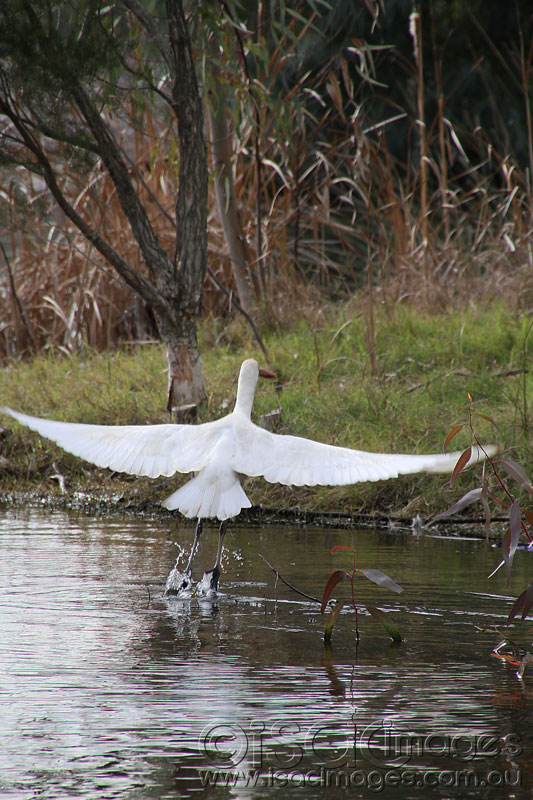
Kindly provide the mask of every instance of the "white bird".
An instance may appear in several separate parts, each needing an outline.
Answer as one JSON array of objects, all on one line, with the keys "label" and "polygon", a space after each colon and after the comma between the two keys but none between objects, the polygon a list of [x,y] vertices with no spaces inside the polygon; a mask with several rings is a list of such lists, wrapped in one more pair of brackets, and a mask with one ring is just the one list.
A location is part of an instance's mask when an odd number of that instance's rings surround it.
[{"label": "white bird", "polygon": [[[66,451],[102,467],[139,476],[171,476],[177,472],[194,473],[193,478],[166,499],[162,504],[169,510],[178,509],[185,517],[198,519],[191,553],[184,575],[173,570],[167,582],[167,592],[177,594],[186,593],[191,585],[190,573],[205,517],[221,520],[218,552],[214,567],[205,574],[201,584],[206,593],[217,591],[223,542],[227,521],[252,504],[241,486],[240,475],[262,477],[269,482],[295,486],[342,485],[393,478],[400,474],[452,472],[460,453],[420,455],[372,453],[321,443],[297,436],[275,434],[251,423],[251,413],[258,376],[274,378],[273,373],[260,369],[255,359],[246,359],[241,366],[234,410],[218,420],[197,425],[177,424],[161,424],[142,426],[114,426],[61,422],[29,416],[5,407],[0,410],[59,445]],[[469,466],[484,459],[485,453],[473,447]]]}]

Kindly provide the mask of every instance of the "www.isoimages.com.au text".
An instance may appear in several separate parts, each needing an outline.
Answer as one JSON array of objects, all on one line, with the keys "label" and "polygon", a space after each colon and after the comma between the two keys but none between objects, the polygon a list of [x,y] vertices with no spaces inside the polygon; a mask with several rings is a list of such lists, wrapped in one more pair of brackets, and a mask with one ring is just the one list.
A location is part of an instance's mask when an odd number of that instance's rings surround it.
[{"label": "www.isoimages.com.au text", "polygon": [[325,770],[304,772],[275,770],[259,771],[217,770],[198,771],[202,787],[267,788],[302,787],[319,786],[329,788],[365,788],[377,793],[386,787],[423,788],[460,788],[471,789],[487,787],[514,788],[521,786],[521,770],[495,770],[481,771],[464,768],[460,770],[372,770],[367,772],[362,770]]}]

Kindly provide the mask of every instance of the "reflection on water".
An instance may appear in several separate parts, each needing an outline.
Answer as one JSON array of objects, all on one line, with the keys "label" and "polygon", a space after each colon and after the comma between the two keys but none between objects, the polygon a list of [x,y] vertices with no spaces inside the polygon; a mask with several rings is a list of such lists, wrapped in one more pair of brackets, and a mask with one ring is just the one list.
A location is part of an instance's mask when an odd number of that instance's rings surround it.
[{"label": "reflection on water", "polygon": [[[466,790],[487,798],[531,797],[533,669],[520,684],[512,667],[489,656],[498,636],[476,631],[476,627],[503,626],[512,599],[529,581],[533,554],[517,551],[510,590],[500,575],[486,581],[499,556],[480,541],[441,539],[404,533],[356,532],[358,566],[379,568],[405,587],[399,597],[361,579],[356,588],[359,600],[391,611],[406,640],[397,647],[370,617],[360,617],[361,642],[355,651],[353,611],[342,612],[330,651],[324,649],[317,605],[290,592],[257,556],[261,552],[291,583],[318,597],[331,570],[350,566],[349,555],[329,556],[332,545],[350,542],[347,532],[296,528],[233,529],[227,536],[221,596],[217,605],[163,598],[164,580],[179,550],[191,544],[193,527],[172,522],[92,519],[88,517],[6,511],[0,515],[0,692],[2,707],[0,797],[101,798],[255,797],[295,791],[305,799],[344,796],[347,785],[353,797],[367,797],[372,792],[387,798],[464,797]],[[198,557],[198,571],[213,561],[217,535],[208,529]],[[528,645],[527,627],[517,623],[511,635]]]}]

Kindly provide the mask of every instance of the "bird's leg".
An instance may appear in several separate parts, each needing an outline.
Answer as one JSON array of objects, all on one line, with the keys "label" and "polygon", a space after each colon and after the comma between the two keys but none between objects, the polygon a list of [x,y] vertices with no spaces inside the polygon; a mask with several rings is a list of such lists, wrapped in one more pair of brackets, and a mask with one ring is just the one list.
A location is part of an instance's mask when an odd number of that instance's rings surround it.
[{"label": "bird's leg", "polygon": [[202,519],[198,517],[195,533],[194,539],[189,558],[187,565],[185,569],[185,574],[190,574],[192,569],[192,565],[198,546],[203,527]]},{"label": "bird's leg", "polygon": [[223,549],[223,541],[225,536],[227,525],[227,520],[223,520],[219,528],[219,539],[216,559],[214,567],[208,572],[212,573],[212,587],[215,592],[218,587],[218,583],[220,575],[220,567]]},{"label": "bird's leg", "polygon": [[227,526],[227,519],[220,523],[218,549],[215,563],[212,569],[205,572],[203,577],[196,587],[196,594],[200,596],[207,596],[217,591],[220,574],[220,567],[223,549],[223,542]]},{"label": "bird's leg", "polygon": [[169,595],[190,596],[192,592],[192,586],[193,584],[191,575],[192,565],[198,546],[200,537],[202,532],[202,520],[198,517],[195,533],[194,540],[186,567],[183,573],[178,570],[177,563],[169,575],[166,583],[165,594]]}]

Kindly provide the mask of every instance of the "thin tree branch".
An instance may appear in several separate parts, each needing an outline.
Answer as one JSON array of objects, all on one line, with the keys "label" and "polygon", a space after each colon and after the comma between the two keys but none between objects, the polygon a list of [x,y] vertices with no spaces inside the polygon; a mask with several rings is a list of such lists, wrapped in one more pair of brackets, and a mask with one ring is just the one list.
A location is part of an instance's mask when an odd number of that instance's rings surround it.
[{"label": "thin tree branch", "polygon": [[267,361],[270,361],[270,357],[267,349],[250,314],[243,308],[239,301],[221,282],[210,268],[208,266],[207,271],[208,276],[211,280],[228,298],[231,304],[235,306],[238,312],[242,314],[249,324],[258,343],[264,354]]},{"label": "thin tree branch", "polygon": [[34,156],[42,171],[42,175],[52,195],[63,212],[117,271],[129,286],[138,293],[151,305],[157,310],[166,306],[164,299],[151,282],[131,267],[78,213],[66,198],[57,182],[55,173],[46,155],[37,140],[22,123],[13,109],[0,97],[0,111],[10,118],[21,137],[25,146]]},{"label": "thin tree branch", "polygon": [[311,596],[300,590],[283,578],[283,576],[279,573],[277,569],[270,564],[267,559],[260,554],[258,554],[259,556],[267,565],[274,573],[278,579],[282,581],[285,585],[298,594],[306,598],[307,599],[320,604],[322,603],[322,601],[312,596]]},{"label": "thin tree branch", "polygon": [[140,22],[159,50],[169,67],[172,68],[172,54],[165,37],[158,31],[157,27],[154,23],[154,19],[139,0],[122,0],[123,4],[129,9]]},{"label": "thin tree branch", "polygon": [[99,146],[100,155],[103,160],[116,188],[119,200],[141,250],[146,264],[151,274],[155,275],[154,262],[169,275],[173,272],[173,266],[169,257],[160,244],[146,212],[132,184],[128,169],[122,157],[121,150],[109,129],[105,124],[85,89],[79,84],[75,84],[72,88],[73,97],[95,139]]},{"label": "thin tree branch", "polygon": [[[123,0],[124,4],[137,18],[148,34],[156,44],[164,59],[169,67],[169,49],[166,44],[164,36],[160,34],[146,10],[137,0]],[[161,97],[168,105],[172,106],[172,98],[168,95],[158,86],[152,82],[146,74],[137,71],[130,66],[127,60],[115,46],[115,41],[104,26],[101,24],[101,32],[106,38],[109,44],[114,50],[124,70],[135,77],[136,79],[141,78],[151,90]]]}]

